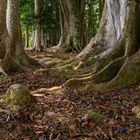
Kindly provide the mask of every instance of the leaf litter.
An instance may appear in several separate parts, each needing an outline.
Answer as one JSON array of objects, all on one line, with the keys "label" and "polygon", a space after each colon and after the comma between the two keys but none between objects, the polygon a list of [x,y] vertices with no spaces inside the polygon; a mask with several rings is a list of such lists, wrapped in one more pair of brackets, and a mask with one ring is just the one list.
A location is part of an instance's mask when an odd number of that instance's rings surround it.
[{"label": "leaf litter", "polygon": [[[139,85],[135,85],[123,89],[114,91],[109,93],[101,94],[93,91],[93,94],[79,93],[75,93],[76,87],[72,87],[64,89],[53,90],[47,91],[38,91],[32,95],[35,99],[33,103],[22,110],[14,114],[8,114],[0,111],[0,136],[2,140],[140,140],[140,119],[136,118],[134,113],[131,111],[134,106],[140,105],[140,92]],[[35,52],[32,56],[42,63],[42,66],[28,68],[28,74],[23,73],[14,75],[9,78],[0,81],[0,92],[2,96],[10,85],[15,83],[19,83],[27,85],[32,91],[41,88],[48,88],[61,85],[65,81],[67,80],[67,77],[60,75],[56,73],[50,74],[35,74],[34,71],[41,69],[48,69],[51,71],[51,66],[43,65],[49,58],[45,60],[41,60],[47,55],[44,53],[38,55],[37,57]]]}]

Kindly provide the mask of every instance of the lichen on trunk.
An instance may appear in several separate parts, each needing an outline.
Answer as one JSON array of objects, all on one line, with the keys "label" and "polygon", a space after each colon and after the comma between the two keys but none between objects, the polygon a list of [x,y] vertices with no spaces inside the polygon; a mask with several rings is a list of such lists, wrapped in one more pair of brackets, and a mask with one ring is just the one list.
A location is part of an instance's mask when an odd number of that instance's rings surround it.
[{"label": "lichen on trunk", "polygon": [[[65,86],[70,85],[77,82],[84,81],[91,81],[91,84],[82,89],[82,91],[91,91],[96,90],[104,92],[134,84],[140,81],[140,69],[139,65],[140,54],[139,50],[140,36],[140,31],[139,27],[140,21],[139,19],[140,5],[137,1],[133,0],[130,1],[126,0],[112,1],[114,0],[107,0],[106,5],[104,10],[109,14],[110,23],[109,24],[113,24],[114,32],[111,31],[110,28],[106,28],[106,32],[109,34],[105,34],[104,38],[110,45],[111,46],[106,48],[108,49],[98,54],[94,54],[91,48],[90,50],[89,48],[90,52],[86,52],[86,55],[82,55],[82,59],[80,60],[83,60],[81,67],[79,64],[79,69],[86,65],[88,70],[89,66],[93,66],[94,72],[88,76],[86,77],[78,78],[74,78],[67,81],[64,85]],[[110,42],[110,41],[112,37],[114,38],[114,42]],[[112,35],[112,32],[114,36],[110,36],[110,40],[108,35]],[[95,44],[94,39],[91,43]],[[106,27],[110,27],[107,23]],[[107,10],[106,8],[107,5]]]}]

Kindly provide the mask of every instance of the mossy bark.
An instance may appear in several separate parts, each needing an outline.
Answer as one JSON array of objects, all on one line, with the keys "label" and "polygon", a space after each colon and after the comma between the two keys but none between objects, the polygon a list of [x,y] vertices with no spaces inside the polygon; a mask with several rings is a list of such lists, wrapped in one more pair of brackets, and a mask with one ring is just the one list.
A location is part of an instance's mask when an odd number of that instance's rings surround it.
[{"label": "mossy bark", "polygon": [[37,62],[28,57],[25,53],[22,44],[22,39],[20,26],[19,15],[19,1],[17,0],[11,1],[13,0],[8,0],[7,7],[7,23],[7,33],[6,48],[6,52],[5,56],[2,61],[0,65],[2,70],[3,71],[8,73],[8,74],[12,72],[19,72],[23,71],[23,69],[21,65],[33,64],[37,64]]},{"label": "mossy bark", "polygon": [[83,91],[88,92],[98,91],[101,92],[108,92],[112,90],[117,89],[123,88],[127,86],[135,84],[139,82],[140,82],[140,60],[139,62],[140,58],[140,49],[138,52],[130,57],[128,57],[122,67],[118,73],[115,78],[110,81],[105,83],[95,84],[90,85],[83,89]]},{"label": "mossy bark", "polygon": [[16,72],[23,72],[24,70],[24,68],[12,57],[10,53],[7,53],[5,56],[5,57],[1,62],[0,66],[1,68],[4,72],[4,73],[9,74]]},{"label": "mossy bark", "polygon": [[[104,6],[104,10],[100,24],[99,29],[95,37],[91,39],[91,40],[84,50],[77,55],[75,62],[72,62],[72,63],[65,66],[63,66],[62,71],[66,71],[66,73],[74,73],[78,73],[78,71],[80,76],[82,74],[79,72],[82,67],[83,71],[87,66],[87,68],[92,65],[93,68],[91,69],[95,72],[97,72],[103,68],[116,58],[121,57],[123,56],[125,49],[125,47],[121,47],[125,44],[124,41],[124,34],[123,32],[126,28],[124,24],[124,23],[119,23],[119,25],[115,25],[117,24],[116,20],[118,21],[120,20],[120,16],[118,12],[116,16],[115,14],[116,9],[109,9],[111,4],[110,5],[110,0],[106,1]],[[122,9],[124,8],[125,13],[127,13],[127,8],[125,4],[124,3],[121,9],[118,4],[114,3],[115,4],[117,5],[116,8],[119,8],[120,11],[124,10]],[[127,16],[126,14],[121,20],[124,22],[126,20]],[[120,0],[119,4],[123,3],[122,0]],[[115,16],[116,19],[114,20],[115,19],[111,16]]]},{"label": "mossy bark", "polygon": [[5,55],[6,49],[5,51],[6,47],[6,39],[8,35],[6,27],[6,11],[7,1],[5,0],[0,0],[0,59],[3,59]]},{"label": "mossy bark", "polygon": [[91,82],[90,86],[87,86],[81,90],[84,91],[93,91],[95,90],[104,92],[119,88],[120,88],[134,84],[140,81],[140,62],[139,64],[140,56],[139,46],[140,40],[140,30],[139,26],[140,22],[139,14],[140,10],[140,5],[137,1],[133,0],[131,2],[130,0],[127,8],[128,10],[128,17],[125,23],[125,27],[120,37],[115,44],[115,45],[106,51],[95,56],[94,58],[91,54],[88,58],[90,58],[91,59],[86,59],[82,62],[85,63],[87,67],[89,62],[89,66],[92,65],[95,71],[89,76],[76,79],[77,78],[71,79],[64,84],[64,86],[66,85],[70,85],[77,82],[82,81],[91,81]]},{"label": "mossy bark", "polygon": [[9,74],[17,72],[26,72],[25,68],[24,67],[24,66],[28,66],[33,65],[35,66],[40,64],[35,60],[27,56],[26,53],[21,51],[22,52],[21,55],[17,54],[12,55],[14,54],[13,53],[7,49],[6,56],[5,54],[4,60],[3,58],[0,64],[0,66],[4,73],[3,72],[4,76],[6,74],[10,75]]}]

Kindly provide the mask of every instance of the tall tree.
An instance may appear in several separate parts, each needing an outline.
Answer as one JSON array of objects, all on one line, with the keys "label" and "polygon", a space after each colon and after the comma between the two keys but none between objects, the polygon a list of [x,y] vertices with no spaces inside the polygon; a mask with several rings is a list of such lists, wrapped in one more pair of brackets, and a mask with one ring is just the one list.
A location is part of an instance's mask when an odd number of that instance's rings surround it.
[{"label": "tall tree", "polygon": [[6,27],[6,14],[7,0],[0,0],[0,59],[3,59],[5,54],[6,42],[6,40],[5,40],[8,35]]},{"label": "tall tree", "polygon": [[83,1],[79,0],[78,2],[73,0],[59,0],[60,8],[60,16],[61,32],[61,38],[59,43],[57,47],[61,49],[63,49],[67,51],[79,50],[82,47],[79,45],[83,45],[81,43],[80,36],[82,36],[82,31],[80,35],[79,31],[81,18],[81,13],[82,13],[81,9],[81,5],[84,4],[84,0]]},{"label": "tall tree", "polygon": [[20,64],[22,65],[33,64],[37,64],[37,62],[28,57],[25,53],[22,45],[22,41],[20,25],[19,18],[19,0],[8,0],[7,7],[7,16],[6,21],[7,25],[8,37],[6,41],[7,42],[6,47],[6,53],[4,58],[1,63],[1,69],[8,73],[11,72],[19,71],[23,70]]},{"label": "tall tree", "polygon": [[[139,14],[140,12],[140,5],[139,1],[135,0],[106,0],[105,2],[104,9],[99,29],[97,35],[93,38],[89,44],[78,56],[80,59],[80,64],[83,63],[86,67],[90,66],[90,74],[89,72],[86,78],[83,74],[83,78],[74,79],[80,81],[87,80],[91,80],[92,84],[84,89],[92,92],[92,90],[105,91],[112,90],[117,88],[121,88],[140,81],[140,45],[139,47],[140,41],[140,26],[139,28],[140,20]],[[107,83],[101,83],[105,81]],[[94,85],[93,83],[94,80]]]},{"label": "tall tree", "polygon": [[33,45],[34,43],[34,47],[36,51],[40,51],[41,49],[41,30],[40,21],[41,7],[41,1],[39,0],[34,0],[35,9],[36,23],[35,28],[35,32],[34,36],[35,34]]},{"label": "tall tree", "polygon": [[[107,0],[104,5],[104,9],[101,21],[100,20],[100,25],[97,33],[95,37],[92,38],[90,42],[80,54],[78,54],[78,57],[80,57],[84,56],[89,53],[91,53],[92,49],[93,49],[94,53],[96,50],[96,52],[101,53],[103,51],[104,51],[113,46],[121,35],[122,32],[124,28],[124,24],[127,18],[126,13],[127,8],[125,2],[121,2],[122,5],[120,7],[120,2],[118,2],[115,0],[113,3],[112,0]],[[122,11],[124,15],[121,17],[120,18],[120,13],[122,13]],[[119,24],[120,22],[121,19],[121,24]],[[95,46],[97,47],[94,47]]]},{"label": "tall tree", "polygon": [[29,48],[29,31],[28,27],[26,27],[25,32],[25,48]]}]

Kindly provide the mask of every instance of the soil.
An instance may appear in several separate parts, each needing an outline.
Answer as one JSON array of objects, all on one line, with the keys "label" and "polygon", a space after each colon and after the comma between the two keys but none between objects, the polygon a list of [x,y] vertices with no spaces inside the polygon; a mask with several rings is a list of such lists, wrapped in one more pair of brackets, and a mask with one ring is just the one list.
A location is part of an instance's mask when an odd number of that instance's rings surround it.
[{"label": "soil", "polygon": [[[15,113],[8,114],[0,111],[0,139],[3,140],[140,140],[140,119],[136,118],[131,109],[135,106],[140,105],[140,88],[139,83],[126,88],[103,94],[95,92],[89,94],[87,93],[80,93],[74,92],[78,87],[83,85],[76,85],[69,88],[64,89],[56,89],[48,91],[42,91],[34,92],[33,97],[34,99],[32,103],[24,108]],[[27,72],[25,73],[15,74],[8,77],[0,79],[0,96],[4,95],[6,91],[11,85],[16,83],[25,85],[32,91],[42,88],[49,88],[59,86],[65,82],[68,78],[62,74],[53,71],[53,65],[48,64],[49,60],[56,58],[65,60],[68,56],[68,54],[41,53],[31,52],[27,52],[30,56],[39,61],[41,65],[36,67],[27,67]]]}]

